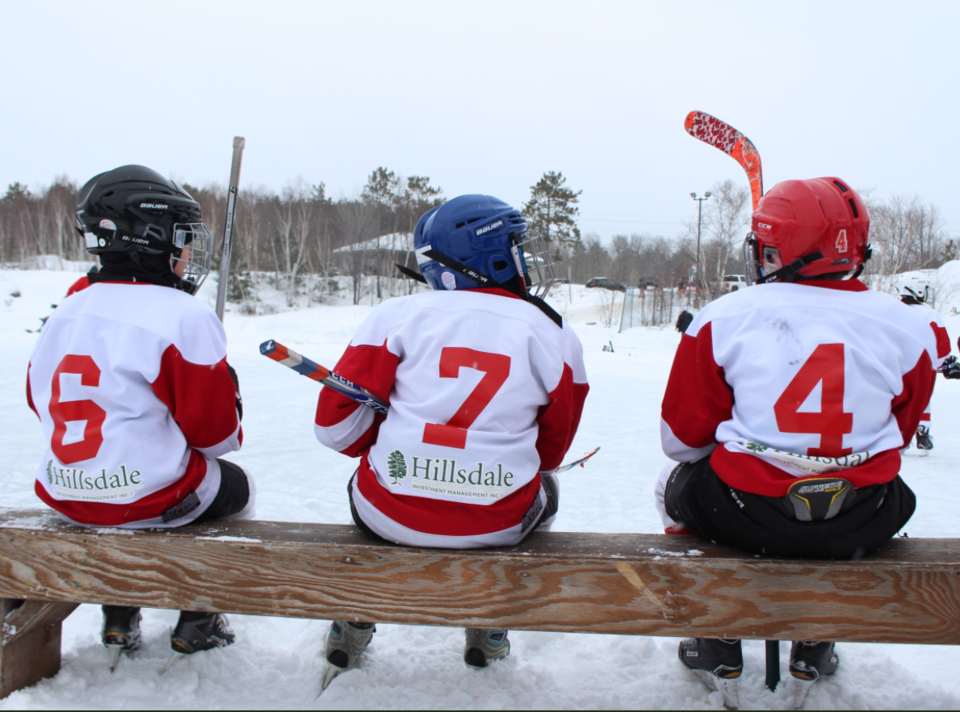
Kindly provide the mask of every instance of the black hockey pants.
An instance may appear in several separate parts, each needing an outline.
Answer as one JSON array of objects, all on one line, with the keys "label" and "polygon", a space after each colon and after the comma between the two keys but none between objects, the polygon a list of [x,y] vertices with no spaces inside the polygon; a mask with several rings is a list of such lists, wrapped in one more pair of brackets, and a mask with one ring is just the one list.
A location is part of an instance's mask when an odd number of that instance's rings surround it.
[{"label": "black hockey pants", "polygon": [[829,520],[803,522],[788,513],[781,499],[742,492],[724,483],[711,468],[708,457],[694,463],[680,464],[671,474],[666,485],[664,499],[667,514],[689,530],[717,543],[732,546],[755,554],[807,558],[840,559],[857,559],[873,552],[896,534],[911,517],[916,507],[915,495],[899,476],[888,483],[858,489],[850,504]]}]

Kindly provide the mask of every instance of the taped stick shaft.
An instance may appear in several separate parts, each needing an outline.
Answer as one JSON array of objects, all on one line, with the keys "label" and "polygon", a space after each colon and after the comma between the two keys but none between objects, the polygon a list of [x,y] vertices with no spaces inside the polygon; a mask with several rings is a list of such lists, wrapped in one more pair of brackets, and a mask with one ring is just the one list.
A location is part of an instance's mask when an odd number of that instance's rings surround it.
[{"label": "taped stick shaft", "polygon": [[306,377],[323,384],[352,399],[377,411],[386,414],[389,409],[389,403],[381,399],[369,391],[279,343],[274,340],[267,340],[260,345],[260,353]]}]

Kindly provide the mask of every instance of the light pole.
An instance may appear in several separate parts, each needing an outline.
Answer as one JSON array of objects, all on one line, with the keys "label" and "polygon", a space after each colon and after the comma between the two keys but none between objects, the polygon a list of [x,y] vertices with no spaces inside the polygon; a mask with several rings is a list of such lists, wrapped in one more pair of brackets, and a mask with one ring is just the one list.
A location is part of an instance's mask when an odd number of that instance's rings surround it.
[{"label": "light pole", "polygon": [[691,193],[691,198],[698,202],[698,219],[697,242],[696,267],[697,291],[697,306],[699,309],[700,297],[700,290],[704,284],[701,275],[700,253],[701,237],[701,227],[702,205],[703,201],[708,199],[712,196],[710,191],[706,191],[703,197],[698,198],[695,192]]}]

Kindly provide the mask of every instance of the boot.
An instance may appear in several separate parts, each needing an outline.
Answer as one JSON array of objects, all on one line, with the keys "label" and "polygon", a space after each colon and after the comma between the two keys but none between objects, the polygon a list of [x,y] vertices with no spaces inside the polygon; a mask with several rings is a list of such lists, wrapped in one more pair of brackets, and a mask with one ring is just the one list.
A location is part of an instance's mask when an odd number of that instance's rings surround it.
[{"label": "boot", "polygon": [[737,639],[685,639],[680,644],[678,652],[680,661],[698,677],[709,689],[721,691],[725,708],[733,710],[739,708],[739,698],[737,679],[742,675],[743,663],[741,641]]},{"label": "boot", "polygon": [[464,660],[468,667],[478,669],[486,667],[490,661],[506,658],[510,651],[510,644],[508,638],[508,630],[495,630],[466,628],[465,633],[466,640],[464,652]]}]

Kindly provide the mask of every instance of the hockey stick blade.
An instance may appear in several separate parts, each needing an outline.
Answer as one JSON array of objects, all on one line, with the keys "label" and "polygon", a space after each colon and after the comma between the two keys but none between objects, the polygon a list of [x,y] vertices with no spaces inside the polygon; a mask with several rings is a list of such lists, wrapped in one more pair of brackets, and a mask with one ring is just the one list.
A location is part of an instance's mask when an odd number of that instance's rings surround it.
[{"label": "hockey stick blade", "polygon": [[685,129],[691,136],[720,150],[734,158],[746,172],[750,185],[753,209],[757,210],[759,201],[763,194],[762,169],[760,156],[754,144],[742,133],[723,121],[704,112],[691,111],[685,119]]},{"label": "hockey stick blade", "polygon": [[389,411],[389,403],[381,399],[369,391],[279,343],[274,340],[267,340],[260,345],[260,353],[306,377],[316,381],[378,412],[385,414]]},{"label": "hockey stick blade", "polygon": [[554,470],[554,474],[565,472],[579,465],[579,466],[583,467],[586,461],[591,458],[599,451],[600,447],[599,446],[592,451],[588,453],[583,457],[570,463],[564,464]]}]

